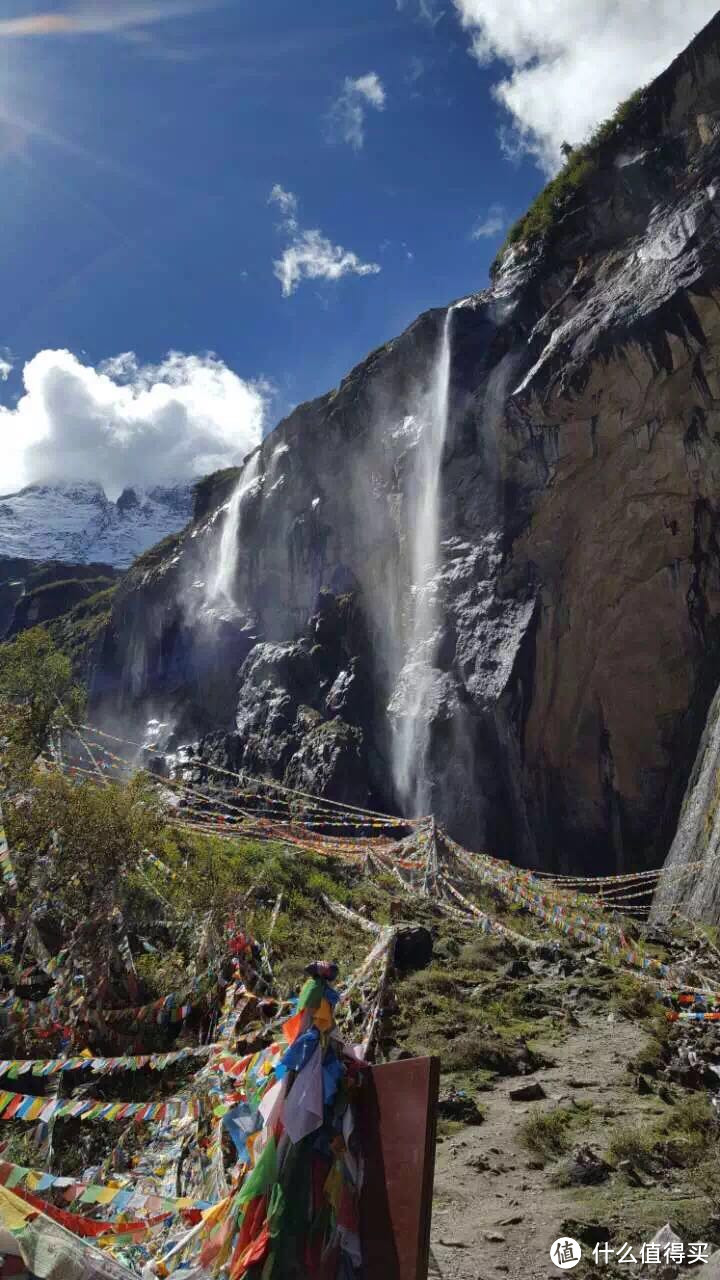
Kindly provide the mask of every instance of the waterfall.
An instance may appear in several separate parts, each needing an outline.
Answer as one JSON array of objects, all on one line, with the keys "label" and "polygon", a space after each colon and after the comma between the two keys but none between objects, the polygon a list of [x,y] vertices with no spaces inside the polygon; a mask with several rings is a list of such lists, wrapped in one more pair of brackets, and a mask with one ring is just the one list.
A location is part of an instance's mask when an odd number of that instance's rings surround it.
[{"label": "waterfall", "polygon": [[434,665],[439,642],[438,575],[441,567],[440,546],[440,491],[442,455],[448,428],[453,313],[457,303],[446,311],[442,328],[430,386],[421,411],[421,424],[414,467],[409,481],[408,516],[409,562],[411,581],[409,605],[405,626],[405,657],[389,707],[392,730],[392,762],[395,785],[405,813],[414,816],[429,812],[431,787],[426,773],[431,723],[440,695],[441,674]]},{"label": "waterfall", "polygon": [[238,564],[240,520],[244,501],[257,482],[260,462],[259,448],[244,466],[235,489],[228,503],[214,565],[210,566],[207,583],[206,604],[212,608],[230,607],[234,610],[238,606],[235,597],[235,584]]}]

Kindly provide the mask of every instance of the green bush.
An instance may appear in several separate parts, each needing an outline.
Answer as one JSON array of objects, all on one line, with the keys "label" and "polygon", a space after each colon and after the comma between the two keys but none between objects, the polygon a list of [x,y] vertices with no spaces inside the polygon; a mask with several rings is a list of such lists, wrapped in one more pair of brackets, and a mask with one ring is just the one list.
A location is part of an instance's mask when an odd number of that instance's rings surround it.
[{"label": "green bush", "polygon": [[611,1000],[611,1008],[630,1021],[639,1021],[652,1018],[658,1011],[660,1004],[654,987],[649,983],[634,979],[630,976],[622,974],[614,978],[614,993]]},{"label": "green bush", "polygon": [[32,774],[32,800],[19,805],[8,806],[7,824],[19,885],[19,902],[29,904],[40,897],[52,904],[53,911],[79,921],[99,916],[105,923],[113,907],[124,903],[129,873],[141,862],[145,849],[158,841],[164,821],[156,793],[141,776],[128,783],[109,782],[103,787],[89,781],[80,783],[55,772],[44,774]]},{"label": "green bush", "polygon": [[40,626],[21,633],[13,642],[0,646],[0,708],[3,718],[3,733],[8,739],[10,750],[6,753],[5,764],[13,771],[20,774],[28,769],[37,755],[45,750],[54,731],[69,719],[76,720],[82,716],[85,704],[84,690],[74,681],[70,659],[58,650],[48,632]]}]

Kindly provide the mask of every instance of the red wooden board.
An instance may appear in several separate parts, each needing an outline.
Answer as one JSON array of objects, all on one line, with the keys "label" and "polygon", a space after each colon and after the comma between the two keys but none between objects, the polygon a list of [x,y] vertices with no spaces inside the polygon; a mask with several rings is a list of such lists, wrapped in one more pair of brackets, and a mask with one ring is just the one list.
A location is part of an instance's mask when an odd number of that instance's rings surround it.
[{"label": "red wooden board", "polygon": [[372,1067],[365,1078],[359,1118],[359,1127],[365,1161],[365,1177],[360,1210],[364,1274],[368,1280],[427,1280],[434,1166],[436,1118],[439,1083],[439,1060],[435,1058],[417,1058]]}]

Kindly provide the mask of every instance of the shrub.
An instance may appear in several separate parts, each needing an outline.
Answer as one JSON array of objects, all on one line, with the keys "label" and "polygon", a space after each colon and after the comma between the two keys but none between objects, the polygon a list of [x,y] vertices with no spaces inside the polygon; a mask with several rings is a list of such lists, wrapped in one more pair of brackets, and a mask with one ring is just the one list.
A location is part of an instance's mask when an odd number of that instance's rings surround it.
[{"label": "shrub", "polygon": [[672,1108],[657,1129],[657,1146],[660,1152],[668,1157],[673,1164],[688,1167],[698,1163],[717,1150],[717,1120],[715,1111],[707,1097],[697,1093],[682,1100]]},{"label": "shrub", "polygon": [[[128,874],[137,866],[147,846],[156,843],[164,824],[156,793],[141,776],[128,783],[109,782],[103,787],[90,782],[77,783],[57,773],[41,774],[34,772],[31,798],[8,812],[8,828],[19,884],[20,900],[29,903],[39,898],[52,904],[53,911],[73,919],[86,920],[97,915],[107,921],[110,911],[124,899]],[[53,831],[58,839],[52,843]]]},{"label": "shrub", "polygon": [[69,658],[59,652],[49,634],[41,626],[24,631],[12,642],[0,647],[0,703],[3,709],[3,730],[10,744],[10,764],[20,771],[28,768],[34,758],[45,749],[54,731],[70,719],[81,718],[85,703],[84,690],[74,681]]}]

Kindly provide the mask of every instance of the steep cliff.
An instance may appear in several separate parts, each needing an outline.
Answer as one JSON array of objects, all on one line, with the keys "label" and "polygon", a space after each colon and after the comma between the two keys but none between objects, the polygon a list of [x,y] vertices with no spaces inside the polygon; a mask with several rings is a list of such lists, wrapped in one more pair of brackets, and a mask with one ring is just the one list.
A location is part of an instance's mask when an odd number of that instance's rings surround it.
[{"label": "steep cliff", "polygon": [[9,639],[27,628],[51,622],[72,610],[75,606],[100,592],[111,589],[119,575],[110,565],[99,563],[70,564],[55,560],[41,561],[0,556],[0,640]]},{"label": "steep cliff", "polygon": [[[593,146],[544,219],[541,236],[514,244],[500,261],[491,288],[461,301],[451,315],[446,422],[438,453],[438,549],[422,582],[418,581],[418,529],[424,520],[422,469],[447,312],[431,311],[353,370],[335,391],[292,412],[237,472],[211,477],[198,489],[195,519],[186,531],[140,561],[121,585],[103,646],[102,687],[107,710],[131,720],[154,714],[173,723],[177,737],[206,735],[204,753],[308,787],[388,805],[408,804],[396,744],[411,719],[423,800],[461,841],[529,863],[603,870],[658,861],[668,847],[705,716],[720,672],[718,504],[720,464],[720,16]],[[432,601],[433,629],[420,646],[414,625],[421,597]]]},{"label": "steep cliff", "polygon": [[667,921],[674,910],[691,919],[717,924],[720,920],[720,688],[712,701],[682,806],[678,826],[653,899],[651,917],[655,921]]}]

